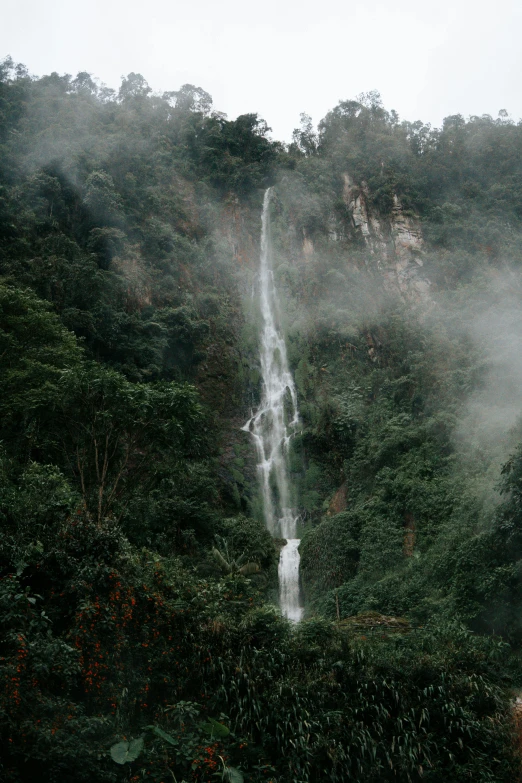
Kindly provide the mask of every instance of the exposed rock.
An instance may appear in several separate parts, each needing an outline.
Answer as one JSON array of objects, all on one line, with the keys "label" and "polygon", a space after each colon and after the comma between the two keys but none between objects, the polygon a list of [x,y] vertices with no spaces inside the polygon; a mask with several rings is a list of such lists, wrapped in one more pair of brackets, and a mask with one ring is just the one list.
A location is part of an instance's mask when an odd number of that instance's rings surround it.
[{"label": "exposed rock", "polygon": [[399,294],[402,298],[423,301],[429,300],[430,283],[422,274],[423,239],[419,218],[404,214],[403,208],[398,196],[394,194],[394,202],[391,215],[387,217],[378,216],[369,204],[367,185],[363,181],[359,187],[346,172],[344,176],[343,197],[351,215],[355,227],[360,233],[368,249],[370,258],[368,265],[372,267],[384,277],[384,284],[387,289]]},{"label": "exposed rock", "polygon": [[360,188],[356,187],[351,177],[347,174],[343,175],[344,180],[343,195],[345,202],[350,210],[355,227],[359,229],[369,248],[373,250],[372,239],[369,228],[369,222],[366,201]]},{"label": "exposed rock", "polygon": [[311,239],[305,236],[302,249],[303,255],[305,259],[309,259],[313,255],[314,251],[314,247],[313,243]]},{"label": "exposed rock", "polygon": [[419,268],[423,266],[422,255],[423,249],[423,239],[420,224],[418,218],[404,215],[403,209],[398,197],[394,194],[394,205],[391,218],[391,235],[393,240],[395,257],[395,266],[399,288],[403,294],[416,293],[421,298],[428,298],[430,283],[419,273]]},{"label": "exposed rock", "polygon": [[337,514],[346,510],[347,506],[347,486],[345,481],[336,492],[331,500],[329,505],[327,514],[328,516]]},{"label": "exposed rock", "polygon": [[254,266],[259,252],[258,245],[252,234],[250,223],[251,216],[241,205],[238,199],[234,198],[227,202],[223,209],[218,230],[234,261],[239,266]]},{"label": "exposed rock", "polygon": [[369,330],[366,330],[365,335],[366,342],[368,347],[368,355],[372,362],[375,362],[377,359],[376,346],[376,342],[373,336]]}]

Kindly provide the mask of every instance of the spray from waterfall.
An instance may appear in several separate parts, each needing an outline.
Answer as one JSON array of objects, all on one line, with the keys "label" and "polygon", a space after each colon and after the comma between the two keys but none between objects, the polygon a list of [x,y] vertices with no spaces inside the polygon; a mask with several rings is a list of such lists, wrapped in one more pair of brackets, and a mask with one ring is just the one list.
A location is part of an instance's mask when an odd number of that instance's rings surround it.
[{"label": "spray from waterfall", "polygon": [[280,601],[283,614],[293,621],[300,621],[303,611],[300,600],[299,579],[299,541],[296,537],[297,529],[297,518],[293,509],[288,477],[288,448],[290,439],[298,423],[297,395],[294,382],[288,367],[286,347],[278,322],[278,308],[272,266],[270,215],[271,188],[265,192],[263,205],[259,280],[260,288],[260,307],[262,316],[260,357],[262,380],[262,395],[260,407],[243,428],[252,434],[256,446],[265,520],[268,529],[273,536],[288,539],[281,552],[278,571],[279,575]]}]

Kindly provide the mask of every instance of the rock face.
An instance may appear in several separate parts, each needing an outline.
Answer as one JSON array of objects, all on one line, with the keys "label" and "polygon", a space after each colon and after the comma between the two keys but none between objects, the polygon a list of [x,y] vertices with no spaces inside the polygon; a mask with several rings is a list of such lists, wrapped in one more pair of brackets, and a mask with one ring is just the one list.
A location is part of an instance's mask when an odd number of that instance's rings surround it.
[{"label": "rock face", "polygon": [[378,216],[371,208],[368,197],[368,188],[364,182],[357,186],[350,176],[344,173],[343,198],[351,215],[354,226],[360,233],[369,251],[371,260],[368,264],[382,275],[385,287],[405,299],[420,301],[429,300],[430,283],[422,273],[423,238],[419,219],[414,216],[406,215],[397,195],[394,195],[392,214],[385,218]]},{"label": "rock face", "polygon": [[[381,214],[372,206],[368,185],[363,181],[357,184],[348,173],[344,173],[342,196],[354,229],[366,247],[366,264],[368,271],[380,278],[384,289],[408,302],[426,304],[431,302],[429,281],[423,271],[424,241],[419,217],[405,211],[397,194],[394,195],[392,207],[388,214]],[[259,217],[257,209],[245,208],[236,198],[228,201],[223,208],[217,227],[220,242],[232,256],[237,267],[247,267],[254,271],[259,253],[258,233],[259,227]],[[282,254],[306,264],[312,262],[317,252],[315,234],[304,227],[298,228],[290,209],[287,222],[283,226],[284,239],[281,248]],[[353,231],[346,235],[337,220],[332,215],[326,224],[326,237],[329,242],[335,243],[353,237]]]},{"label": "rock face", "polygon": [[339,489],[338,489],[333,497],[330,502],[327,514],[329,516],[334,515],[346,510],[347,506],[347,486],[344,482]]},{"label": "rock face", "polygon": [[255,263],[255,259],[258,254],[258,249],[251,223],[255,220],[255,215],[249,214],[248,210],[242,209],[239,200],[235,198],[227,203],[223,208],[221,218],[218,223],[218,232],[222,240],[228,248],[237,266],[248,265],[252,267]]}]

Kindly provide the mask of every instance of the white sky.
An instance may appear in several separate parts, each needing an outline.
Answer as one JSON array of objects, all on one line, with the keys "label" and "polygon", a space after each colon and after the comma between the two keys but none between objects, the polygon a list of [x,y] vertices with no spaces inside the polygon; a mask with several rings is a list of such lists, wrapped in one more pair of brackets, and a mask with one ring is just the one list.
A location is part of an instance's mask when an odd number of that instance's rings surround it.
[{"label": "white sky", "polygon": [[155,91],[174,90],[186,82],[202,87],[213,96],[215,109],[226,112],[231,119],[246,112],[257,112],[272,126],[274,137],[290,141],[292,129],[299,124],[299,114],[305,110],[317,123],[339,100],[353,98],[362,91],[379,90],[387,109],[396,109],[402,119],[420,119],[439,126],[443,117],[454,113],[495,115],[504,107],[517,121],[522,115],[522,2],[518,0],[398,0],[266,0],[254,3],[243,0],[86,0],[14,0],[4,2],[0,27],[0,57],[10,54],[36,74],[89,72],[111,87],[118,87],[121,75],[140,71]]}]

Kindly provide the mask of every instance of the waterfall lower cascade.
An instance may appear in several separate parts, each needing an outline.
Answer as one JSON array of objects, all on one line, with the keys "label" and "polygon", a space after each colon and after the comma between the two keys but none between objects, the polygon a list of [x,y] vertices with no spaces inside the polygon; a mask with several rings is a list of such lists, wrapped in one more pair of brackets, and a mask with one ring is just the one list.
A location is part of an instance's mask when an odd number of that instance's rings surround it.
[{"label": "waterfall lower cascade", "polygon": [[278,327],[278,308],[272,268],[269,207],[271,198],[271,188],[265,191],[263,204],[260,263],[260,306],[262,318],[260,359],[263,386],[261,403],[258,410],[242,428],[253,436],[257,451],[265,521],[268,529],[273,536],[283,538],[288,541],[281,551],[278,570],[281,609],[284,616],[296,623],[301,619],[303,611],[300,599],[299,578],[299,541],[296,537],[297,525],[297,516],[292,508],[287,466],[289,441],[299,422],[295,384],[288,368],[285,342]]}]

